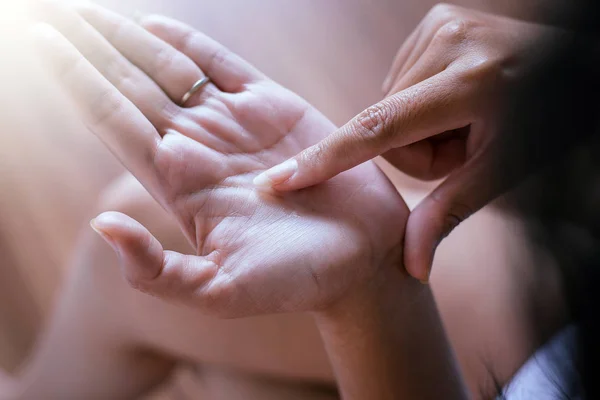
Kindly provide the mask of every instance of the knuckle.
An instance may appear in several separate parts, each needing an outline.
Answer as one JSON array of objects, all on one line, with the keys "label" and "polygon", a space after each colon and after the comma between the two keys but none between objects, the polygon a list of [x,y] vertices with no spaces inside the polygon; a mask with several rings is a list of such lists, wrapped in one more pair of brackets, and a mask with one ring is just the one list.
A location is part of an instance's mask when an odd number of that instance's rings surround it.
[{"label": "knuckle", "polygon": [[57,63],[55,71],[57,79],[61,82],[66,82],[64,83],[70,84],[72,77],[80,73],[80,69],[84,66],[84,60],[82,57],[74,58],[68,57],[70,58],[65,57],[63,62]]},{"label": "knuckle", "polygon": [[184,32],[176,42],[175,47],[179,49],[182,53],[187,54],[193,54],[194,52],[196,40],[197,40],[198,32],[194,30],[190,30]]},{"label": "knuckle", "polygon": [[448,226],[453,229],[468,218],[473,213],[472,209],[468,206],[464,204],[454,203],[448,212],[447,217]]},{"label": "knuckle", "polygon": [[463,43],[468,39],[471,26],[471,24],[468,20],[460,18],[454,18],[440,27],[433,38],[445,45],[455,45]]},{"label": "knuckle", "polygon": [[100,58],[98,62],[100,66],[99,70],[108,80],[112,82],[121,93],[126,93],[138,84],[137,83],[132,69],[126,64],[122,58],[111,55],[107,55]]},{"label": "knuckle", "polygon": [[155,75],[157,76],[164,72],[171,71],[172,68],[175,62],[175,57],[178,53],[170,47],[166,46],[161,48],[155,56],[154,61],[150,75]]},{"label": "knuckle", "polygon": [[486,82],[493,82],[497,78],[503,74],[503,67],[501,62],[496,57],[485,54],[474,54],[465,61],[465,66],[461,75],[464,81],[468,83],[479,85]]},{"label": "knuckle", "polygon": [[300,157],[302,164],[307,165],[316,166],[323,162],[327,161],[328,146],[327,141],[324,143],[320,142],[310,147],[301,153]]},{"label": "knuckle", "polygon": [[[453,198],[443,209],[444,211],[441,217],[440,226],[441,224],[441,230],[443,237],[447,236],[451,232],[476,211],[468,204],[462,201]],[[441,203],[445,202],[437,195],[433,194],[431,197],[434,202]]]},{"label": "knuckle", "polygon": [[[126,36],[126,30],[132,23],[128,21],[124,22],[123,21],[119,21],[108,24],[106,29],[104,35],[107,40],[112,43],[117,43],[121,41],[124,36]],[[98,16],[97,18],[103,18]]]},{"label": "knuckle", "polygon": [[99,59],[98,63],[102,66],[102,70],[99,71],[111,81],[115,81],[117,86],[122,88],[132,77],[132,73],[130,68],[126,65],[120,57],[116,57],[112,55],[105,55]]},{"label": "knuckle", "polygon": [[356,119],[356,128],[354,131],[358,139],[362,142],[378,142],[387,138],[389,130],[387,125],[393,120],[394,112],[388,102],[382,102],[369,107],[358,115]]},{"label": "knuckle", "polygon": [[92,100],[90,105],[91,115],[90,121],[91,127],[97,127],[102,125],[115,116],[122,112],[124,105],[124,101],[119,92],[109,88],[100,93],[94,100]]},{"label": "knuckle", "polygon": [[208,64],[207,69],[207,75],[211,75],[217,70],[222,68],[220,67],[226,64],[229,56],[229,52],[223,47],[219,47],[211,53]]}]

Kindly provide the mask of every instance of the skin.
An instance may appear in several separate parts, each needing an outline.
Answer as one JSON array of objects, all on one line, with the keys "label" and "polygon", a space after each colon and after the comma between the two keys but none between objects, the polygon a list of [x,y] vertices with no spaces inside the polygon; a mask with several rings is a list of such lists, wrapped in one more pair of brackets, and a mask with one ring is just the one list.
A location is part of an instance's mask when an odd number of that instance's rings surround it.
[{"label": "skin", "polygon": [[[313,318],[305,314],[285,314],[229,320],[211,318],[194,309],[165,302],[131,289],[120,273],[118,258],[100,237],[88,229],[81,235],[58,306],[19,382],[18,396],[8,398],[39,398],[54,394],[56,398],[131,398],[147,392],[176,372],[194,365],[195,371],[191,373],[196,383],[186,390],[190,398],[230,399],[267,399],[338,398],[326,387],[334,387],[333,372]],[[519,325],[517,321],[500,320],[496,326],[492,324],[500,313],[488,304],[489,290],[483,297],[479,284],[472,291],[467,283],[451,280],[455,273],[441,274],[451,268],[439,268],[439,280],[433,283],[468,384],[475,398],[480,398],[481,390],[489,384],[488,367],[492,367],[503,383],[532,351],[530,347],[521,348],[515,338],[522,338],[523,331],[512,334]],[[124,176],[105,190],[97,211],[116,210],[140,221],[169,249],[186,253],[191,248],[175,221],[152,199],[144,188],[131,176]],[[470,314],[480,312],[468,306],[474,302],[483,304],[484,315],[494,316],[490,321],[463,319],[466,309]],[[402,299],[394,304],[415,304],[415,297],[426,304],[432,300],[427,295],[413,296],[414,291],[423,286],[419,285],[402,293],[412,298],[408,302]],[[501,275],[494,275],[492,268],[487,274],[503,292],[519,293],[516,286],[504,286]],[[465,274],[471,268],[486,268],[469,256],[465,263],[454,264],[461,258],[454,256],[453,267],[466,265]],[[483,245],[485,257],[500,258],[507,250]],[[467,233],[456,242],[480,246],[475,235]],[[429,362],[420,349],[416,347],[419,362]],[[338,345],[352,347],[356,340],[350,338]],[[379,321],[373,318],[366,318],[361,326]],[[490,230],[490,221],[483,220],[480,226]],[[431,329],[431,324],[426,329],[416,329],[419,336]],[[497,247],[500,231],[490,243]],[[378,308],[370,307],[366,309],[371,317]],[[489,355],[493,361],[486,366],[482,365]],[[409,326],[418,328],[413,315]],[[457,288],[468,295],[456,297]],[[519,314],[511,310],[509,315],[514,318]],[[390,313],[386,312],[384,321],[388,321]],[[470,328],[482,324],[480,330]],[[417,307],[419,313],[427,307]],[[374,333],[368,329],[361,333]]]},{"label": "skin", "polygon": [[325,139],[257,178],[257,183],[284,193],[315,185],[379,155],[403,172],[422,180],[435,180],[447,177],[412,211],[407,223],[404,258],[407,271],[417,279],[428,280],[435,251],[440,242],[459,224],[475,212],[512,187],[530,171],[524,166],[515,167],[520,179],[489,179],[498,168],[505,168],[504,158],[494,151],[497,138],[501,131],[500,121],[503,95],[517,84],[544,51],[542,39],[555,43],[567,34],[552,27],[526,22],[446,4],[439,4],[432,9],[400,48],[384,85],[385,99],[367,109]]},{"label": "skin", "polygon": [[[287,393],[280,398],[303,398],[313,391],[316,399],[333,397],[303,386],[305,382],[323,385],[334,380],[318,332],[309,316],[297,314],[283,314],[278,316],[224,321],[207,316],[193,309],[175,305],[131,289],[121,274],[117,257],[100,237],[89,228],[81,237],[57,309],[38,345],[34,356],[20,377],[18,394],[10,398],[112,399],[137,397],[159,384],[171,374],[175,365],[184,368],[191,362],[197,365],[198,393],[191,398],[214,398],[229,386],[226,379],[216,377],[225,373],[231,375],[231,384],[242,383],[251,398],[277,398],[277,393]],[[112,184],[104,193],[100,209],[118,210],[143,220],[168,248],[187,252],[190,247],[173,219],[148,195],[147,191],[129,175]],[[273,344],[281,341],[280,336],[287,338],[280,347]],[[254,385],[250,377],[260,377]]]},{"label": "skin", "polygon": [[[259,319],[248,325],[233,325],[225,329],[213,320],[202,318],[202,314],[183,312],[180,307],[169,306],[157,301],[147,301],[151,297],[140,295],[130,296],[131,291],[124,286],[113,266],[118,262],[97,238],[92,238],[86,235],[82,242],[80,254],[77,258],[75,269],[79,278],[71,278],[69,286],[80,288],[68,290],[72,295],[64,295],[71,300],[60,302],[68,311],[58,312],[69,317],[58,318],[56,325],[63,327],[52,331],[48,336],[53,338],[40,347],[44,349],[60,348],[59,344],[65,341],[69,343],[65,338],[76,338],[82,336],[90,338],[80,352],[74,352],[70,356],[76,359],[78,355],[109,354],[102,362],[90,362],[101,367],[96,373],[97,382],[89,381],[97,394],[98,387],[110,390],[121,383],[127,390],[135,389],[134,394],[158,381],[165,375],[179,355],[184,354],[203,364],[224,364],[233,368],[304,380],[331,381],[331,374],[326,363],[319,363],[319,356],[316,361],[311,357],[303,359],[301,351],[289,360],[289,350],[285,351],[283,355],[269,357],[276,362],[265,365],[250,361],[258,359],[264,360],[266,354],[273,354],[273,346],[269,344],[262,346],[258,344],[243,346],[246,351],[253,348],[266,352],[257,357],[253,352],[247,353],[239,349],[233,354],[217,357],[207,349],[223,349],[215,338],[226,336],[231,343],[241,342],[249,336],[259,338],[266,333],[260,329],[251,327],[262,326]],[[149,198],[145,191],[141,190],[130,178],[126,178],[124,183],[106,196],[107,200],[99,210],[111,209],[120,211],[133,217],[148,227],[158,238],[165,247],[183,252],[189,251],[181,236],[176,236],[176,228],[172,223],[160,225],[161,215],[168,221],[167,214],[162,213]],[[342,348],[357,342],[355,335],[360,339],[367,334],[375,334],[378,330],[352,331],[350,337],[343,337],[347,330],[338,327],[345,327],[344,314],[339,311],[340,307],[330,307],[325,319],[319,318],[321,329],[324,333],[330,348]],[[366,295],[359,303],[367,312],[362,313],[365,317],[363,325],[367,326],[392,314],[409,316],[412,310],[396,310],[380,306],[387,304],[405,304],[407,301],[364,301],[365,298],[372,299],[378,296]],[[323,354],[319,340],[311,342],[311,338],[315,338],[316,329],[307,320],[301,318],[299,324],[294,325],[287,337],[304,337],[300,343],[288,342],[287,350],[302,347],[311,354]],[[143,357],[130,357],[131,353],[139,353],[140,348],[146,351],[152,349],[152,357],[155,361],[155,366],[132,381],[140,386],[131,387],[120,378],[129,375],[128,369],[147,359]],[[38,359],[44,360],[44,367],[37,370],[47,374],[45,379],[34,379],[35,382],[61,382],[58,376],[52,376],[52,371],[56,372],[57,363],[66,356],[64,352],[48,351]],[[352,372],[347,376],[355,378],[346,379],[346,385],[357,382],[359,388],[352,388],[353,391],[368,389],[370,394],[374,393],[369,385],[368,375]],[[381,364],[376,356],[366,360],[358,355],[349,360],[334,360],[343,365],[359,365],[373,367]],[[371,342],[380,345],[385,342],[385,352],[404,340],[415,341],[409,335],[398,331],[393,336],[402,340],[392,343],[380,340],[383,335],[375,336]],[[432,299],[426,288],[424,294],[418,293],[421,300],[419,310],[432,310]],[[81,326],[94,326],[98,321],[109,327],[118,327],[107,331],[91,329],[81,333]],[[110,299],[115,300],[105,305],[102,313],[92,306],[80,304],[107,302],[106,293],[111,293]],[[130,321],[132,315],[140,316],[135,330],[123,321]],[[379,278],[371,281],[380,283],[376,285],[376,294],[387,293]],[[423,291],[421,285],[413,287],[408,286],[404,294]],[[236,331],[257,333],[237,338],[231,335]],[[71,324],[67,323],[77,314],[72,311],[80,307],[84,312],[79,313],[81,319],[75,318]],[[96,278],[93,286],[83,284],[90,275]],[[73,363],[73,365],[87,365],[93,357]],[[385,275],[384,281],[393,281],[395,275]],[[354,300],[350,308],[355,311],[360,309]],[[285,320],[279,325],[278,332],[291,320]],[[89,315],[106,317],[108,320],[89,318]],[[419,319],[412,315],[410,320],[413,325]],[[202,331],[212,331],[213,335],[201,335]],[[127,349],[128,357],[122,357],[123,348]],[[79,392],[89,394],[90,387],[77,389],[89,391]],[[357,376],[366,378],[364,382],[356,380]],[[426,353],[417,360],[427,360]],[[435,327],[435,324],[425,323],[428,328]],[[182,336],[193,338],[192,340],[181,340]],[[69,329],[73,329],[75,334],[67,335]],[[277,386],[272,384],[270,389],[273,393]],[[132,201],[123,203],[123,197],[128,198]],[[339,351],[332,354],[344,354],[348,351]],[[242,362],[234,361],[239,354]],[[368,351],[369,355],[377,354],[377,351]],[[432,345],[435,354],[441,353]],[[393,285],[392,293],[396,292],[397,286]],[[404,344],[396,350],[409,347]],[[317,343],[313,348],[307,343]],[[179,242],[170,242],[177,237]],[[167,318],[173,314],[178,318]],[[115,202],[109,199],[121,199]],[[153,203],[153,207],[144,205]],[[437,329],[431,329],[435,335]],[[85,350],[86,346],[94,350]],[[290,369],[280,367],[287,365]],[[189,323],[197,320],[197,324]],[[215,330],[221,333],[215,335]],[[213,376],[219,373],[207,374]],[[124,393],[118,391],[110,393]],[[259,396],[255,398],[267,398]]]},{"label": "skin", "polygon": [[[328,184],[288,196],[255,190],[251,180],[259,172],[318,140],[314,135],[334,131],[334,125],[301,98],[277,85],[206,37],[176,23],[150,19],[146,26],[173,45],[187,50],[214,82],[181,109],[173,103],[202,75],[202,70],[189,58],[132,22],[99,8],[85,8],[81,12],[85,19],[56,5],[57,18],[74,18],[57,26],[76,42],[84,40],[94,51],[90,58],[98,70],[106,72],[106,80],[66,42],[49,28],[42,31],[40,48],[77,104],[81,104],[89,126],[126,165],[165,209],[174,214],[198,256],[163,252],[161,245],[141,226],[123,215],[105,214],[95,219],[93,225],[120,253],[127,278],[133,285],[149,293],[193,303],[207,313],[230,317],[270,312],[315,310],[335,301],[359,282],[368,281],[384,263],[396,262],[407,208],[386,178],[374,164],[365,165]],[[113,67],[115,62],[131,65],[125,56],[150,75],[137,77]],[[171,68],[174,64],[181,70],[171,89]],[[328,249],[308,256],[301,248]],[[116,87],[131,100],[123,99]],[[346,279],[338,280],[342,269]],[[273,246],[272,237],[277,237],[277,246]],[[348,270],[350,259],[356,266]],[[91,29],[86,20],[99,31]],[[107,42],[98,32],[111,40]],[[111,45],[122,52],[122,57]]]},{"label": "skin", "polygon": [[[93,50],[87,60],[50,25],[38,25],[36,32],[39,48],[63,86],[82,109],[87,124],[169,213],[174,215],[197,255],[168,251],[139,223],[121,213],[102,213],[91,225],[117,253],[125,276],[133,287],[162,298],[185,303],[206,314],[224,317],[241,317],[278,312],[313,311],[331,357],[343,398],[358,399],[368,395],[378,399],[405,397],[438,398],[443,395],[462,400],[465,392],[429,288],[418,285],[414,293],[426,300],[406,303],[402,288],[416,285],[404,275],[400,261],[401,228],[409,210],[384,175],[374,164],[364,164],[328,183],[288,196],[256,191],[251,182],[256,173],[319,140],[318,135],[336,128],[321,114],[297,95],[285,90],[210,39],[175,21],[153,18],[142,23],[151,31],[92,4],[79,9],[79,15],[60,5],[50,4],[48,10],[67,37],[90,44],[81,49]],[[203,98],[190,99],[182,109],[174,103],[204,72],[215,82],[202,91]],[[403,327],[407,322],[430,327],[426,334]],[[420,353],[403,351],[411,343],[431,350]],[[424,380],[432,375],[441,378],[438,386],[423,386]],[[381,324],[388,311],[399,316],[393,323]],[[359,303],[370,310],[348,318]],[[140,70],[125,70],[133,62]],[[424,363],[420,360],[432,358],[436,363]]]},{"label": "skin", "polygon": [[[409,397],[439,398],[442,393],[458,399],[466,396],[429,289],[417,284],[415,294],[426,299],[422,305],[433,312],[419,312],[421,301],[400,302],[400,286],[414,287],[401,270],[398,251],[403,231],[396,228],[406,219],[407,207],[382,172],[373,164],[364,165],[332,182],[288,197],[257,191],[249,184],[255,172],[318,140],[311,133],[334,128],[328,120],[296,95],[281,88],[215,42],[175,21],[154,18],[145,24],[156,36],[138,25],[91,4],[76,12],[55,3],[44,5],[68,38],[92,44],[89,59],[84,58],[62,35],[47,24],[36,27],[39,48],[60,81],[83,111],[89,128],[115,153],[166,210],[175,216],[197,255],[168,251],[139,223],[121,213],[105,213],[92,221],[92,227],[116,251],[128,282],[142,291],[190,305],[206,314],[235,317],[286,311],[313,311],[337,373],[342,396],[349,399],[362,398],[368,394],[378,399]],[[191,76],[196,82],[205,70],[214,82],[201,93],[208,97],[187,102],[185,109],[175,105],[185,84],[164,79],[172,71],[183,82]],[[78,373],[82,380],[105,381],[128,379],[124,373],[101,365],[129,355],[105,353],[94,367],[100,370],[94,374]],[[431,350],[438,362],[422,364],[423,354],[401,351],[409,344],[419,344]],[[110,394],[111,386],[75,385],[80,395]],[[164,366],[150,359],[136,374],[148,376],[159,374]],[[403,327],[410,320],[433,328],[426,335]],[[23,397],[36,396],[36,379],[25,380]],[[398,309],[398,323],[380,324],[386,312]],[[432,374],[441,378],[440,385],[425,387],[422,380]],[[357,303],[371,311],[349,318]],[[70,346],[89,339],[88,332],[82,332]],[[54,390],[45,389],[37,394],[54,395]],[[85,346],[88,351],[97,351],[97,347]],[[349,352],[346,342],[356,345]],[[101,339],[111,340],[107,331]],[[396,376],[394,385],[386,378]],[[369,326],[369,335],[360,332]]]}]

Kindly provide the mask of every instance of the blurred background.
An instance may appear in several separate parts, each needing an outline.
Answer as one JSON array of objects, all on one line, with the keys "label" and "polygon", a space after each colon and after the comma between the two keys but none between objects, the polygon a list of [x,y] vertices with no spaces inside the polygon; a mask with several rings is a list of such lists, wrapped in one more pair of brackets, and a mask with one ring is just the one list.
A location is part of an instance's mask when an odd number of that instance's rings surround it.
[{"label": "blurred background", "polygon": [[[52,307],[78,233],[95,214],[98,193],[123,170],[92,134],[80,125],[71,106],[45,76],[44,67],[31,53],[28,38],[27,2],[20,0],[0,0],[0,367],[12,371],[24,360]],[[266,0],[103,0],[98,2],[126,15],[160,13],[185,21],[231,48],[277,81],[303,96],[338,124],[342,124],[358,112],[381,98],[381,84],[398,48],[436,1],[430,0],[311,0],[295,1]],[[537,3],[518,0],[461,0],[457,4],[513,16],[527,17]],[[395,182],[404,188],[408,202],[413,204],[428,187],[395,173]]]}]

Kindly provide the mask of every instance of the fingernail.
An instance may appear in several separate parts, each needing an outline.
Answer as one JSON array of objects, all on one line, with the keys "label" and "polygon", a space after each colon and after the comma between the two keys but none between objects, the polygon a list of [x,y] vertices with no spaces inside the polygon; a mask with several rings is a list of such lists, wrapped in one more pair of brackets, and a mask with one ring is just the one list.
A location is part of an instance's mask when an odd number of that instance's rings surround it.
[{"label": "fingernail", "polygon": [[109,244],[114,251],[119,255],[120,253],[119,247],[117,245],[115,241],[110,235],[99,228],[96,222],[95,218],[90,221],[90,225],[93,230]]},{"label": "fingernail", "polygon": [[139,25],[143,19],[145,15],[140,11],[139,10],[135,10],[132,15],[131,19],[137,24]]},{"label": "fingernail", "polygon": [[298,168],[298,162],[294,159],[290,159],[256,176],[253,181],[253,184],[258,187],[272,187],[280,184],[288,180],[297,172]]}]

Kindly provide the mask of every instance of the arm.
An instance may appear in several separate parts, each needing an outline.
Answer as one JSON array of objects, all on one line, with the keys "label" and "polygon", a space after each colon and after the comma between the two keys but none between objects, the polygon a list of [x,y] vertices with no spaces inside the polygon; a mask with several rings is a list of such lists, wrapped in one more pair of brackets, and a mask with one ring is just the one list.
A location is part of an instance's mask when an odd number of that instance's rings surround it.
[{"label": "arm", "polygon": [[111,399],[132,398],[140,395],[168,376],[173,365],[171,360],[137,349],[127,316],[129,311],[124,296],[129,289],[123,282],[117,268],[110,268],[118,263],[115,256],[100,239],[89,233],[80,244],[72,268],[56,310],[30,362],[18,380],[15,399]]},{"label": "arm", "polygon": [[[248,64],[211,39],[178,22],[158,17],[146,19],[143,28],[103,9],[92,7],[78,11],[89,23],[79,24],[81,32],[65,31],[75,46],[49,26],[38,27],[39,46],[56,76],[82,108],[87,123],[167,210],[174,215],[196,251],[195,255],[170,252],[143,225],[121,213],[104,213],[94,220],[93,226],[119,254],[124,274],[134,287],[162,298],[178,301],[212,315],[231,318],[273,313],[330,309],[327,318],[319,318],[344,390],[349,397],[371,398],[397,382],[396,375],[417,376],[416,382],[426,383],[424,377],[456,376],[430,293],[426,290],[422,304],[425,313],[420,317],[420,309],[399,304],[419,293],[395,268],[381,269],[387,256],[400,247],[408,210],[403,200],[375,165],[368,162],[317,187],[283,196],[270,191],[257,189],[251,180],[261,171],[320,140],[334,128],[330,121],[299,97],[278,86]],[[116,74],[109,60],[124,57],[134,61],[147,75],[136,76],[136,85]],[[429,386],[420,389],[403,378],[390,395],[395,399],[397,394],[432,397]],[[195,101],[180,104],[181,95],[206,74],[214,82],[205,85]],[[430,346],[423,353],[445,361],[429,366],[430,356],[421,361],[421,350],[402,354],[401,349],[412,344]],[[458,378],[438,387],[443,394],[461,393]],[[343,310],[357,311],[361,329],[351,329],[355,317],[344,314]],[[116,51],[90,30],[90,23],[120,51]],[[157,110],[147,106],[152,95],[163,100],[151,104],[170,104]],[[373,373],[383,383],[376,390],[368,385]],[[173,62],[155,65],[157,52]],[[85,59],[77,50],[77,44],[82,51],[96,50]],[[101,111],[97,106],[97,98],[108,100]],[[359,351],[346,351],[349,345],[357,346]],[[372,371],[361,371],[360,366],[368,366]],[[346,305],[333,310],[330,304]],[[87,34],[90,43],[80,43]]]},{"label": "arm", "polygon": [[[384,85],[385,99],[368,108],[330,135],[292,158],[257,177],[256,184],[287,192],[315,185],[379,155],[406,174],[425,181],[444,179],[411,213],[407,223],[404,250],[404,264],[408,273],[420,280],[429,280],[434,254],[439,243],[462,221],[525,178],[536,165],[531,159],[516,160],[512,151],[524,147],[520,140],[507,156],[498,151],[508,131],[503,127],[505,99],[512,99],[514,88],[523,86],[525,78],[543,55],[545,40],[555,45],[568,37],[568,33],[553,27],[535,24],[440,3],[432,9],[400,49]],[[490,179],[491,174],[506,169],[506,159],[510,159],[511,173],[505,172]]]},{"label": "arm", "polygon": [[442,399],[450,400],[468,398],[439,316],[430,287],[405,276],[399,268],[390,267],[384,270],[378,280],[374,284],[331,308],[316,314],[316,319],[337,377],[342,395],[345,400],[362,399]]}]

